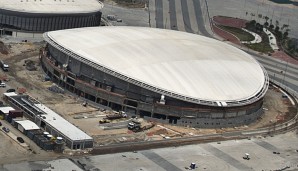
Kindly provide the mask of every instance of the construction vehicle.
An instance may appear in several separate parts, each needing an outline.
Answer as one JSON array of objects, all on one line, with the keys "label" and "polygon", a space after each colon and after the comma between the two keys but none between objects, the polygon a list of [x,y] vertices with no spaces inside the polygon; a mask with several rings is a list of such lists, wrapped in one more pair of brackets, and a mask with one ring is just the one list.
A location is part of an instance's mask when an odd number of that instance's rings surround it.
[{"label": "construction vehicle", "polygon": [[110,114],[106,115],[106,118],[110,120],[118,119],[122,118],[126,118],[127,116],[125,112],[124,111],[120,111],[120,112],[114,114]]},{"label": "construction vehicle", "polygon": [[105,118],[101,119],[99,122],[100,124],[109,123],[113,120],[118,119],[125,118],[128,116],[124,113],[126,112],[121,111],[113,114],[107,114]]},{"label": "construction vehicle", "polygon": [[246,155],[242,158],[246,160],[250,160],[249,154],[247,153],[244,154]]},{"label": "construction vehicle", "polygon": [[141,122],[139,120],[135,119],[132,120],[132,121],[128,123],[128,129],[133,131],[134,132],[138,132],[142,131],[147,130],[155,126],[155,124],[151,123],[152,124],[142,126]]},{"label": "construction vehicle", "polygon": [[137,119],[133,119],[135,120],[131,120],[133,121],[128,123],[128,128],[129,130],[133,130],[135,132],[139,131],[141,128],[141,121],[140,123]]},{"label": "construction vehicle", "polygon": [[104,118],[100,120],[99,123],[99,124],[110,123],[112,121],[106,118]]},{"label": "construction vehicle", "polygon": [[8,71],[9,67],[9,65],[8,65],[3,61],[1,59],[0,63],[0,67],[4,70],[2,71]]}]

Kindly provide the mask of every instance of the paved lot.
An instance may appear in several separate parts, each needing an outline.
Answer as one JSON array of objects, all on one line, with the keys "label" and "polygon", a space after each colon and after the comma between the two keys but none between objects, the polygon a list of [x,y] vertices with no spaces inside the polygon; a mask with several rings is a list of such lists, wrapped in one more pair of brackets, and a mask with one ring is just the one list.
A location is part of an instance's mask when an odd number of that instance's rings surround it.
[{"label": "paved lot", "polygon": [[144,9],[133,9],[116,6],[114,5],[116,4],[110,1],[107,1],[103,4],[105,5],[102,11],[103,13],[103,17],[105,18],[109,15],[113,15],[118,19],[122,19],[122,22],[112,21],[113,25],[126,26],[137,26],[148,27],[149,25],[149,12]]},{"label": "paved lot", "polygon": [[[120,168],[122,170],[183,170],[190,165],[191,162],[195,162],[198,166],[198,170],[208,170],[212,171],[217,170],[274,170],[289,166],[292,168],[288,170],[298,169],[298,154],[297,150],[298,138],[297,133],[293,132],[273,137],[263,138],[254,138],[250,140],[235,140],[218,143],[212,143],[186,146],[182,147],[158,149],[143,151],[136,153],[124,153],[90,157],[92,164],[102,170],[117,170]],[[251,157],[251,160],[245,160],[242,158],[245,153],[249,153]],[[273,151],[280,152],[280,154],[273,154]],[[113,162],[113,168],[111,168],[110,162]]]},{"label": "paved lot", "polygon": [[[229,141],[204,144],[192,145],[180,147],[157,149],[134,152],[119,153],[115,154],[92,156],[69,160],[60,160],[37,162],[25,162],[17,164],[7,164],[0,166],[0,170],[11,171],[17,170],[23,167],[25,170],[36,169],[48,169],[50,164],[59,171],[58,166],[67,166],[70,170],[75,169],[80,170],[77,166],[84,166],[85,170],[118,171],[118,170],[125,171],[161,171],[165,170],[176,171],[186,170],[193,161],[197,166],[196,170],[216,171],[218,170],[222,171],[253,170],[265,171],[281,169],[289,166],[288,170],[298,170],[298,146],[298,131],[294,131],[288,133],[271,137],[255,137],[251,139],[239,140],[233,140]],[[251,158],[250,160],[244,160],[243,157],[245,153],[249,153]],[[272,152],[278,152],[281,154],[275,154]]]}]

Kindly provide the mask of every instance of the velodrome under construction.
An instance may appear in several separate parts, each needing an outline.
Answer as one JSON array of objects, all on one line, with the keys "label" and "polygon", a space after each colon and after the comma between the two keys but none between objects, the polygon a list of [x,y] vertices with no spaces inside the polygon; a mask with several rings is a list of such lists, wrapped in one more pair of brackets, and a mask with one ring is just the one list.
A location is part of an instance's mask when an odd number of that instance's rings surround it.
[{"label": "velodrome under construction", "polygon": [[122,110],[133,115],[138,115],[146,119],[160,122],[186,126],[211,128],[220,127],[229,127],[251,123],[262,115],[263,98],[269,86],[269,78],[263,67],[250,55],[228,44],[212,39],[197,35],[182,32],[160,29],[133,27],[99,27],[95,28],[80,28],[48,32],[43,35],[47,44],[46,48],[40,51],[40,57],[43,69],[52,80],[60,86],[77,95],[99,104],[107,106],[117,111]]}]

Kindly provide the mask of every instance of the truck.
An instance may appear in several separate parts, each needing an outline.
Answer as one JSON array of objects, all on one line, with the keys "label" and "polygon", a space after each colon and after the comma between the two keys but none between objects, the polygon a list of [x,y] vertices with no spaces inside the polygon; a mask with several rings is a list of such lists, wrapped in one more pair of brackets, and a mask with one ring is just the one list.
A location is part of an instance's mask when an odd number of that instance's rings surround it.
[{"label": "truck", "polygon": [[99,123],[99,124],[110,123],[112,121],[106,118],[104,118],[100,120]]},{"label": "truck", "polygon": [[3,71],[8,71],[9,67],[9,65],[7,65],[2,59],[0,62],[0,67],[1,67]]},{"label": "truck", "polygon": [[136,119],[133,119],[132,121],[128,123],[128,129],[133,131],[134,132],[138,132],[150,129],[155,126],[155,125],[156,124],[152,123],[148,125],[142,125],[141,122]]},{"label": "truck", "polygon": [[126,118],[127,116],[127,114],[123,111],[118,112],[120,113],[110,114],[106,115],[106,118],[110,120],[118,119],[122,118]]},{"label": "truck", "polygon": [[107,114],[105,118],[101,119],[99,122],[99,124],[109,123],[113,121],[114,120],[124,118],[128,117],[127,116],[127,114],[123,111],[118,112],[113,114]]},{"label": "truck", "polygon": [[140,130],[141,128],[141,122],[139,122],[139,121],[135,119],[133,120],[132,121],[128,123],[128,129],[131,130],[135,131],[135,132]]}]

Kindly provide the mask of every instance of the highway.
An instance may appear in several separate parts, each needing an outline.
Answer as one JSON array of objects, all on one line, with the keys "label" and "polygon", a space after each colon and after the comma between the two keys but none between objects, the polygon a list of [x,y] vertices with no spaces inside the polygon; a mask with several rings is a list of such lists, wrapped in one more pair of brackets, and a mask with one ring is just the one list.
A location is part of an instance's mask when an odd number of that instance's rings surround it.
[{"label": "highway", "polygon": [[[207,10],[207,4],[209,8],[215,5],[219,5],[214,2],[202,0],[149,0],[149,10],[151,18],[150,19],[151,27],[162,28],[183,31],[198,34],[209,37],[214,37],[211,35],[214,35],[210,27],[208,15]],[[263,56],[251,50],[245,49],[242,48],[258,60],[264,67],[267,71],[270,78],[281,83],[298,92],[298,67],[285,61],[281,61],[268,56]],[[217,15],[216,10],[212,10],[212,16],[219,15],[223,12],[219,10]],[[274,8],[277,9],[282,9],[280,8]],[[232,1],[234,0],[227,0]]]}]

